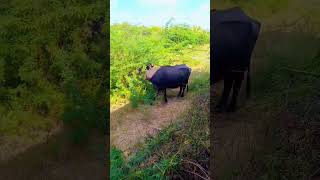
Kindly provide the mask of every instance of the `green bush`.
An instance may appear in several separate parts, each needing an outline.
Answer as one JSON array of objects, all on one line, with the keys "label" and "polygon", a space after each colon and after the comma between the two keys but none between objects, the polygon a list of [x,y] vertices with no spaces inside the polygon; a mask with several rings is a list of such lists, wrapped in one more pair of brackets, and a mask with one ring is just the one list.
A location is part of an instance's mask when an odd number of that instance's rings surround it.
[{"label": "green bush", "polygon": [[[89,130],[77,124],[95,123],[105,127],[106,119],[102,123],[94,109],[106,109],[106,102],[97,101],[106,98],[109,79],[106,78],[106,66],[108,58],[107,50],[108,44],[107,38],[109,25],[106,14],[109,8],[104,1],[70,0],[54,0],[50,1],[38,0],[14,0],[1,2],[0,29],[0,108],[2,112],[0,117],[1,127],[1,134],[7,135],[8,132],[31,130],[23,125],[29,123],[31,127],[39,127],[32,130],[41,131],[41,127],[53,124],[54,120],[63,118],[68,125],[72,124],[79,128],[78,136],[85,136]],[[69,82],[76,84],[81,101],[72,99],[67,88]],[[11,116],[13,112],[17,112],[17,116]],[[25,114],[25,118],[21,118],[22,114]],[[102,21],[104,17],[106,22]],[[104,92],[100,93],[102,88]]]}]

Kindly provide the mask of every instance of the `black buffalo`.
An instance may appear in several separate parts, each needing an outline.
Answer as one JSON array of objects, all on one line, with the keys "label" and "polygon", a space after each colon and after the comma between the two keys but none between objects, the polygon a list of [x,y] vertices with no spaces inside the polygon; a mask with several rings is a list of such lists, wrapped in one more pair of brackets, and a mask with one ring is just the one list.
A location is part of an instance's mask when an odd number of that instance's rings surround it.
[{"label": "black buffalo", "polygon": [[[147,75],[146,79],[150,81],[158,91],[158,94],[160,91],[164,91],[164,98],[165,102],[167,102],[166,89],[169,88],[176,88],[180,87],[180,90],[178,96],[184,97],[184,94],[186,87],[188,92],[188,83],[191,72],[191,68],[190,68],[184,64],[181,65],[169,66],[162,66],[158,69],[156,69],[151,65],[147,65],[146,69],[147,71]],[[151,77],[147,77],[149,72],[152,72],[150,76]]]},{"label": "black buffalo", "polygon": [[212,71],[211,76],[211,86],[224,78],[224,88],[222,96],[216,107],[216,111],[221,111],[226,107],[231,89],[233,88],[233,93],[231,101],[226,111],[236,111],[237,97],[241,87],[245,72],[247,71],[247,98],[250,94],[250,63],[251,55],[260,31],[261,24],[257,21],[247,16],[239,7],[223,10],[211,10],[211,20],[210,24],[211,28],[211,40],[210,55],[212,59],[211,67]]}]

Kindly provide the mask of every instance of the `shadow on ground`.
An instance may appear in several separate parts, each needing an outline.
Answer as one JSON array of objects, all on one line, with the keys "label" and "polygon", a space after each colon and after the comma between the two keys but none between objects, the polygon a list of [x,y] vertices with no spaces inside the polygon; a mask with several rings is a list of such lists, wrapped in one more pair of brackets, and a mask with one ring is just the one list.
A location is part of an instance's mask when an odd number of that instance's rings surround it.
[{"label": "shadow on ground", "polygon": [[85,145],[74,145],[69,142],[65,132],[52,137],[45,143],[36,145],[6,162],[0,162],[0,179],[3,180],[44,180],[42,179],[51,180],[72,179],[83,180],[92,179],[105,180],[107,176],[106,173],[107,173],[105,164],[106,160],[105,153],[105,145],[107,137],[97,133],[94,133],[89,139],[89,143]]}]

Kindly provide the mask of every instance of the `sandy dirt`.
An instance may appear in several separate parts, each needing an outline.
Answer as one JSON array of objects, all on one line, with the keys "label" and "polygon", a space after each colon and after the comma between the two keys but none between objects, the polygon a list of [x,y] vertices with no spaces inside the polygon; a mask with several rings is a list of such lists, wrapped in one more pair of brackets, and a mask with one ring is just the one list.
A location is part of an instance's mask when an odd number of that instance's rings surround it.
[{"label": "sandy dirt", "polygon": [[177,120],[180,114],[187,110],[191,103],[190,95],[188,94],[181,98],[173,97],[178,93],[178,89],[168,91],[168,103],[161,102],[163,99],[161,95],[160,96],[157,104],[151,106],[143,107],[139,109],[132,109],[129,107],[125,107],[111,113],[110,129],[111,139],[111,145],[116,147],[124,151],[126,155],[132,153],[135,149],[135,147],[144,141],[146,137],[155,135],[158,132],[164,127],[168,126],[168,125]]}]

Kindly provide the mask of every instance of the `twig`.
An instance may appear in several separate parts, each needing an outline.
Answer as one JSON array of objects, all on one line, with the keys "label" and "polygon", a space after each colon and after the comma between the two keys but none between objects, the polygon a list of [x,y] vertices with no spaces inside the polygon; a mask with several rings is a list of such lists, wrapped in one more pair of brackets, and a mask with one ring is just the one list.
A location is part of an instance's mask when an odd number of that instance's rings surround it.
[{"label": "twig", "polygon": [[208,179],[209,177],[204,168],[200,165],[191,161],[187,160],[182,160],[185,162],[192,164],[196,166],[205,174]]},{"label": "twig", "polygon": [[320,168],[319,168],[313,173],[312,173],[309,179],[311,180],[312,177],[317,174],[320,170]]},{"label": "twig", "polygon": [[310,111],[314,102],[313,101],[309,103],[308,103],[306,107],[305,108],[303,116],[304,117],[308,116],[307,115]]},{"label": "twig", "polygon": [[299,70],[285,67],[284,68],[280,68],[280,69],[289,71],[293,72],[300,73],[313,76],[316,77],[320,77],[320,74],[318,74],[310,72]]},{"label": "twig", "polygon": [[162,174],[166,174],[165,173],[157,164],[154,165],[160,170]]},{"label": "twig", "polygon": [[146,125],[152,128],[158,130],[156,131],[161,131],[162,129],[161,128],[157,128],[157,127],[150,125]]},{"label": "twig", "polygon": [[184,180],[184,179],[178,171],[176,171],[176,172],[180,179]]},{"label": "twig", "polygon": [[193,174],[201,178],[202,179],[206,180],[210,180],[208,177],[208,179],[194,172],[193,172],[186,170],[182,169],[182,170]]}]

